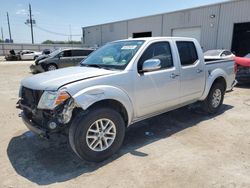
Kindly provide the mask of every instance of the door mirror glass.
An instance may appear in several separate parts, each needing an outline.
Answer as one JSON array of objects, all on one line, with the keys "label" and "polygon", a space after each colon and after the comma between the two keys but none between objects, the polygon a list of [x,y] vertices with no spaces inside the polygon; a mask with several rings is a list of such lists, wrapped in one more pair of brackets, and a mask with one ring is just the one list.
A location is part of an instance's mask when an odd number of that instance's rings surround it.
[{"label": "door mirror glass", "polygon": [[161,69],[161,61],[158,59],[149,59],[145,61],[144,62],[142,67],[142,71],[140,72],[150,72],[155,71]]}]

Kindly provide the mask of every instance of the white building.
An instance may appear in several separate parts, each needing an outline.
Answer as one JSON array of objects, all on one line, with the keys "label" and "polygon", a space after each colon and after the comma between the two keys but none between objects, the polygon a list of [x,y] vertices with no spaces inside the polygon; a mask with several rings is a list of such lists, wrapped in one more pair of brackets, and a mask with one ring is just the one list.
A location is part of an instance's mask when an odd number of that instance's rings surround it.
[{"label": "white building", "polygon": [[196,38],[201,44],[204,50],[220,48],[225,48],[233,51],[238,55],[242,56],[250,52],[250,0],[238,0],[236,1],[232,1],[183,10],[167,13],[149,16],[138,18],[115,22],[92,26],[82,28],[83,34],[83,42],[85,46],[101,46],[106,43],[111,41],[133,37],[135,38],[149,36],[179,36]]}]

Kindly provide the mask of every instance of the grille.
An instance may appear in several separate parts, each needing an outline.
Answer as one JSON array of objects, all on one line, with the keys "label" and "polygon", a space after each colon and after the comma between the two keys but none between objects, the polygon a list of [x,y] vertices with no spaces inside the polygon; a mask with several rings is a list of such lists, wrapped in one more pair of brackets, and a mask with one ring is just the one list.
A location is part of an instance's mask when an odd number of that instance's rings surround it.
[{"label": "grille", "polygon": [[34,90],[24,87],[22,87],[21,92],[22,100],[22,104],[23,104],[31,108],[35,108],[38,104],[41,97],[43,93],[43,91],[39,90]]}]

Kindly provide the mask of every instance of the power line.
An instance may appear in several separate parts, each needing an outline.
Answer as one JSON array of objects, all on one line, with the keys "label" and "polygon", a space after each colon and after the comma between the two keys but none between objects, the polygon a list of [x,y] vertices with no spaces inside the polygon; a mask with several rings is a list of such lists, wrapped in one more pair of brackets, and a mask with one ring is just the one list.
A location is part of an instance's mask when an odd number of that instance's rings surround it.
[{"label": "power line", "polygon": [[81,34],[73,34],[69,35],[71,34],[60,33],[48,30],[37,25],[36,25],[35,29],[36,28],[45,32],[56,35],[65,36],[81,36]]}]

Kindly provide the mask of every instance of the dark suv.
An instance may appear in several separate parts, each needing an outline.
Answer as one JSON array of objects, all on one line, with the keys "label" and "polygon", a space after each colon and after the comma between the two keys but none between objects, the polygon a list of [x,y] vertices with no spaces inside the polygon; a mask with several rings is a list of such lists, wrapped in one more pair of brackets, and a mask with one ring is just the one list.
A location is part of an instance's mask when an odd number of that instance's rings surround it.
[{"label": "dark suv", "polygon": [[76,66],[91,53],[95,50],[94,49],[74,48],[69,48],[67,49],[60,49],[55,51],[48,55],[48,57],[44,59],[38,59],[34,64],[30,66],[31,72],[35,73],[54,70],[61,68],[73,66]]}]

